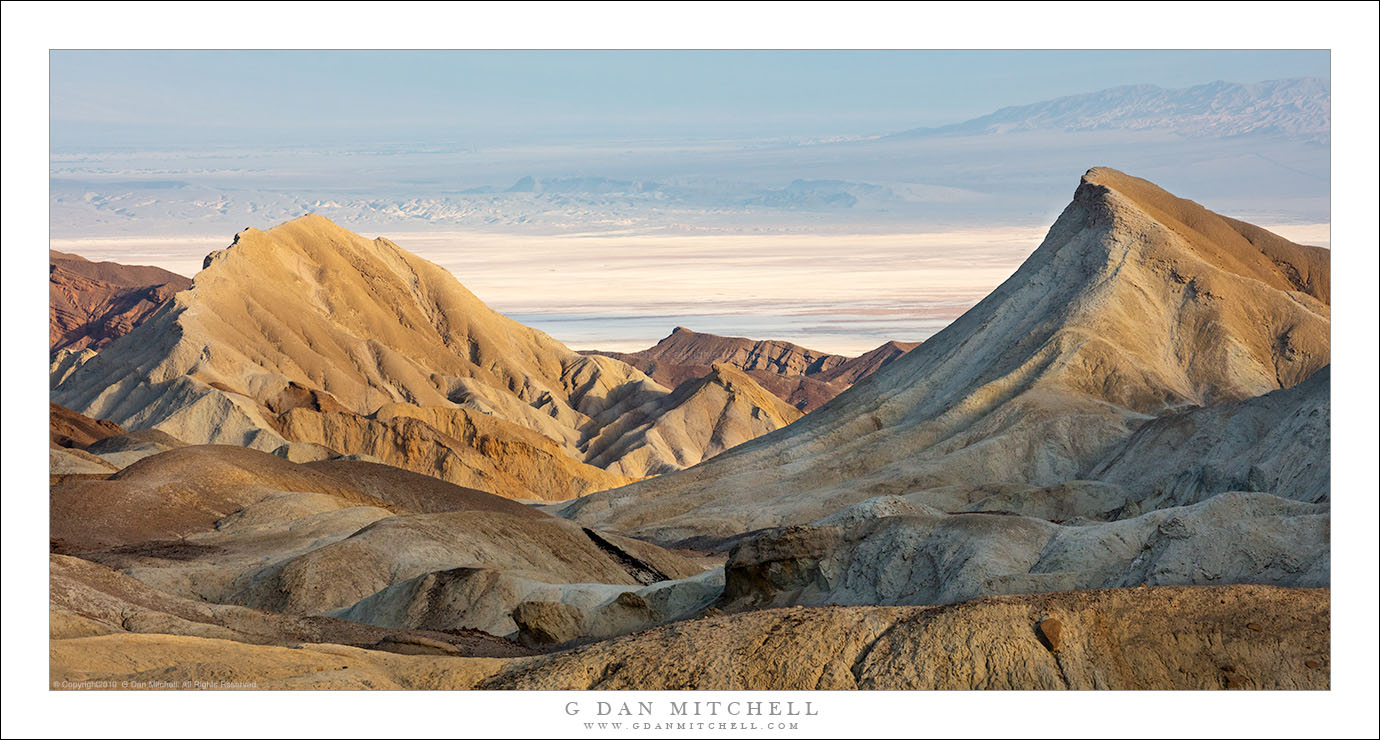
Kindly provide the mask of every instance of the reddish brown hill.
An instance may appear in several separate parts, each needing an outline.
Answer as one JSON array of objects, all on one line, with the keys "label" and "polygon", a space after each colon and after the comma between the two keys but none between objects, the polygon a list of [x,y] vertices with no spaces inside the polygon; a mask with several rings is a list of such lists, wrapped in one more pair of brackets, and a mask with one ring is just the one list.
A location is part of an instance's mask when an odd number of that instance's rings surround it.
[{"label": "reddish brown hill", "polygon": [[714,364],[727,364],[742,370],[766,390],[800,410],[807,412],[814,410],[850,386],[919,344],[891,341],[856,358],[820,352],[783,341],[720,336],[676,327],[671,334],[650,348],[633,353],[586,351],[585,354],[598,354],[614,358],[635,366],[663,385],[674,388],[688,381],[700,379],[710,374]]},{"label": "reddish brown hill", "polygon": [[99,349],[115,339],[128,333],[147,318],[174,294],[191,286],[190,279],[156,267],[127,265],[110,262],[92,262],[79,256],[50,250],[50,353],[60,350]]}]

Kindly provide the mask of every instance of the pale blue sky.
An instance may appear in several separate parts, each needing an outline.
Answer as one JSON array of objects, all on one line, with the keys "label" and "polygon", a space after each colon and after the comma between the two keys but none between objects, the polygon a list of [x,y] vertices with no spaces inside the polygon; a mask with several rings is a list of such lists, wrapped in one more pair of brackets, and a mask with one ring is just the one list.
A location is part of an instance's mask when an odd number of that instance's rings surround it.
[{"label": "pale blue sky", "polygon": [[574,139],[665,137],[747,137],[865,135],[961,121],[1003,107],[1126,84],[1148,83],[1177,88],[1218,80],[1248,82],[1302,76],[1329,77],[1327,51],[726,51],[338,51],[55,51],[51,53],[51,111],[55,148],[163,144],[293,144],[324,137],[383,139],[415,136],[559,142]]}]

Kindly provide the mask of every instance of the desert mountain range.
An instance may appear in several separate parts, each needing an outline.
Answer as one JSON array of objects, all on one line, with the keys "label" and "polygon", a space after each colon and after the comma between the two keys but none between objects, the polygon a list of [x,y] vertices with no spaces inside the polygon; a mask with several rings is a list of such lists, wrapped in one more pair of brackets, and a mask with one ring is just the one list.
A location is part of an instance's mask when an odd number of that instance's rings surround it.
[{"label": "desert mountain range", "polygon": [[367,240],[313,215],[265,231],[247,230],[142,325],[98,351],[54,354],[51,421],[52,669],[54,679],[192,678],[196,669],[282,688],[1325,688],[1329,686],[1330,480],[1330,278],[1328,253],[1224,216],[1114,169],[1089,169],[1038,250],[987,298],[918,347],[890,343],[854,361],[785,344],[676,332],[651,349],[619,357],[578,353],[489,309],[443,270],[381,239]]},{"label": "desert mountain range", "polygon": [[1163,129],[1194,138],[1239,136],[1251,134],[1280,134],[1324,141],[1330,137],[1330,80],[1317,78],[1294,78],[1246,84],[1220,81],[1171,90],[1150,84],[1128,85],[1006,108],[964,122],[935,128],[910,130],[896,135],[902,137],[966,134],[994,134],[1035,130],[1083,131],[1117,129],[1130,130]]}]

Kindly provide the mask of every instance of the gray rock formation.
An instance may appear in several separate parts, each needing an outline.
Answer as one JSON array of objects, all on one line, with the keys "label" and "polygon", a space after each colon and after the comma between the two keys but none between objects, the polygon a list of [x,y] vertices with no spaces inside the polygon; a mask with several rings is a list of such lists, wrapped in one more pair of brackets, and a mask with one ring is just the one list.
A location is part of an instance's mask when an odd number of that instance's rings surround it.
[{"label": "gray rock formation", "polygon": [[[490,568],[466,567],[428,573],[387,587],[349,607],[330,613],[336,617],[384,627],[438,630],[471,628],[502,636],[513,636],[527,630],[531,644],[552,644],[580,638],[608,638],[697,614],[716,600],[723,592],[724,572],[719,567],[685,578],[662,581],[638,588],[612,583],[548,583]],[[559,619],[565,626],[558,629],[541,626],[548,615],[574,614]],[[524,613],[536,631],[524,629],[518,608],[526,606]],[[556,612],[541,611],[543,604],[561,606]],[[565,635],[558,639],[536,635],[543,630],[549,635]]]},{"label": "gray rock formation", "polygon": [[944,514],[919,505],[902,515],[869,516],[846,511],[815,526],[796,526],[763,533],[735,547],[726,566],[725,606],[741,609],[792,605],[949,604],[989,595],[1154,585],[1207,585],[1249,583],[1297,587],[1327,586],[1330,573],[1330,507],[1287,500],[1264,494],[1226,493],[1194,505],[1157,510],[1133,518],[1110,522],[1071,521],[1060,524],[1025,516],[991,513]]}]

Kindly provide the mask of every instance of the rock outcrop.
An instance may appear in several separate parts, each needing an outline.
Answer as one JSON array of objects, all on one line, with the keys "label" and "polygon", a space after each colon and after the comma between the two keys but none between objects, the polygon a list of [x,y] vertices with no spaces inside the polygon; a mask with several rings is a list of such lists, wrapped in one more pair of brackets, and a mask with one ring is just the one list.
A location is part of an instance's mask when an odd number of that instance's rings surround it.
[{"label": "rock outcrop", "polygon": [[[1315,689],[1329,686],[1329,615],[1327,590],[1236,586],[1232,587],[1120,589],[985,599],[949,607],[912,608],[858,607],[770,610],[695,620],[592,646],[511,662],[501,673],[478,684],[481,688],[713,690],[954,689]],[[1053,619],[1061,624],[1060,646],[1052,651],[1037,628]]]}]

